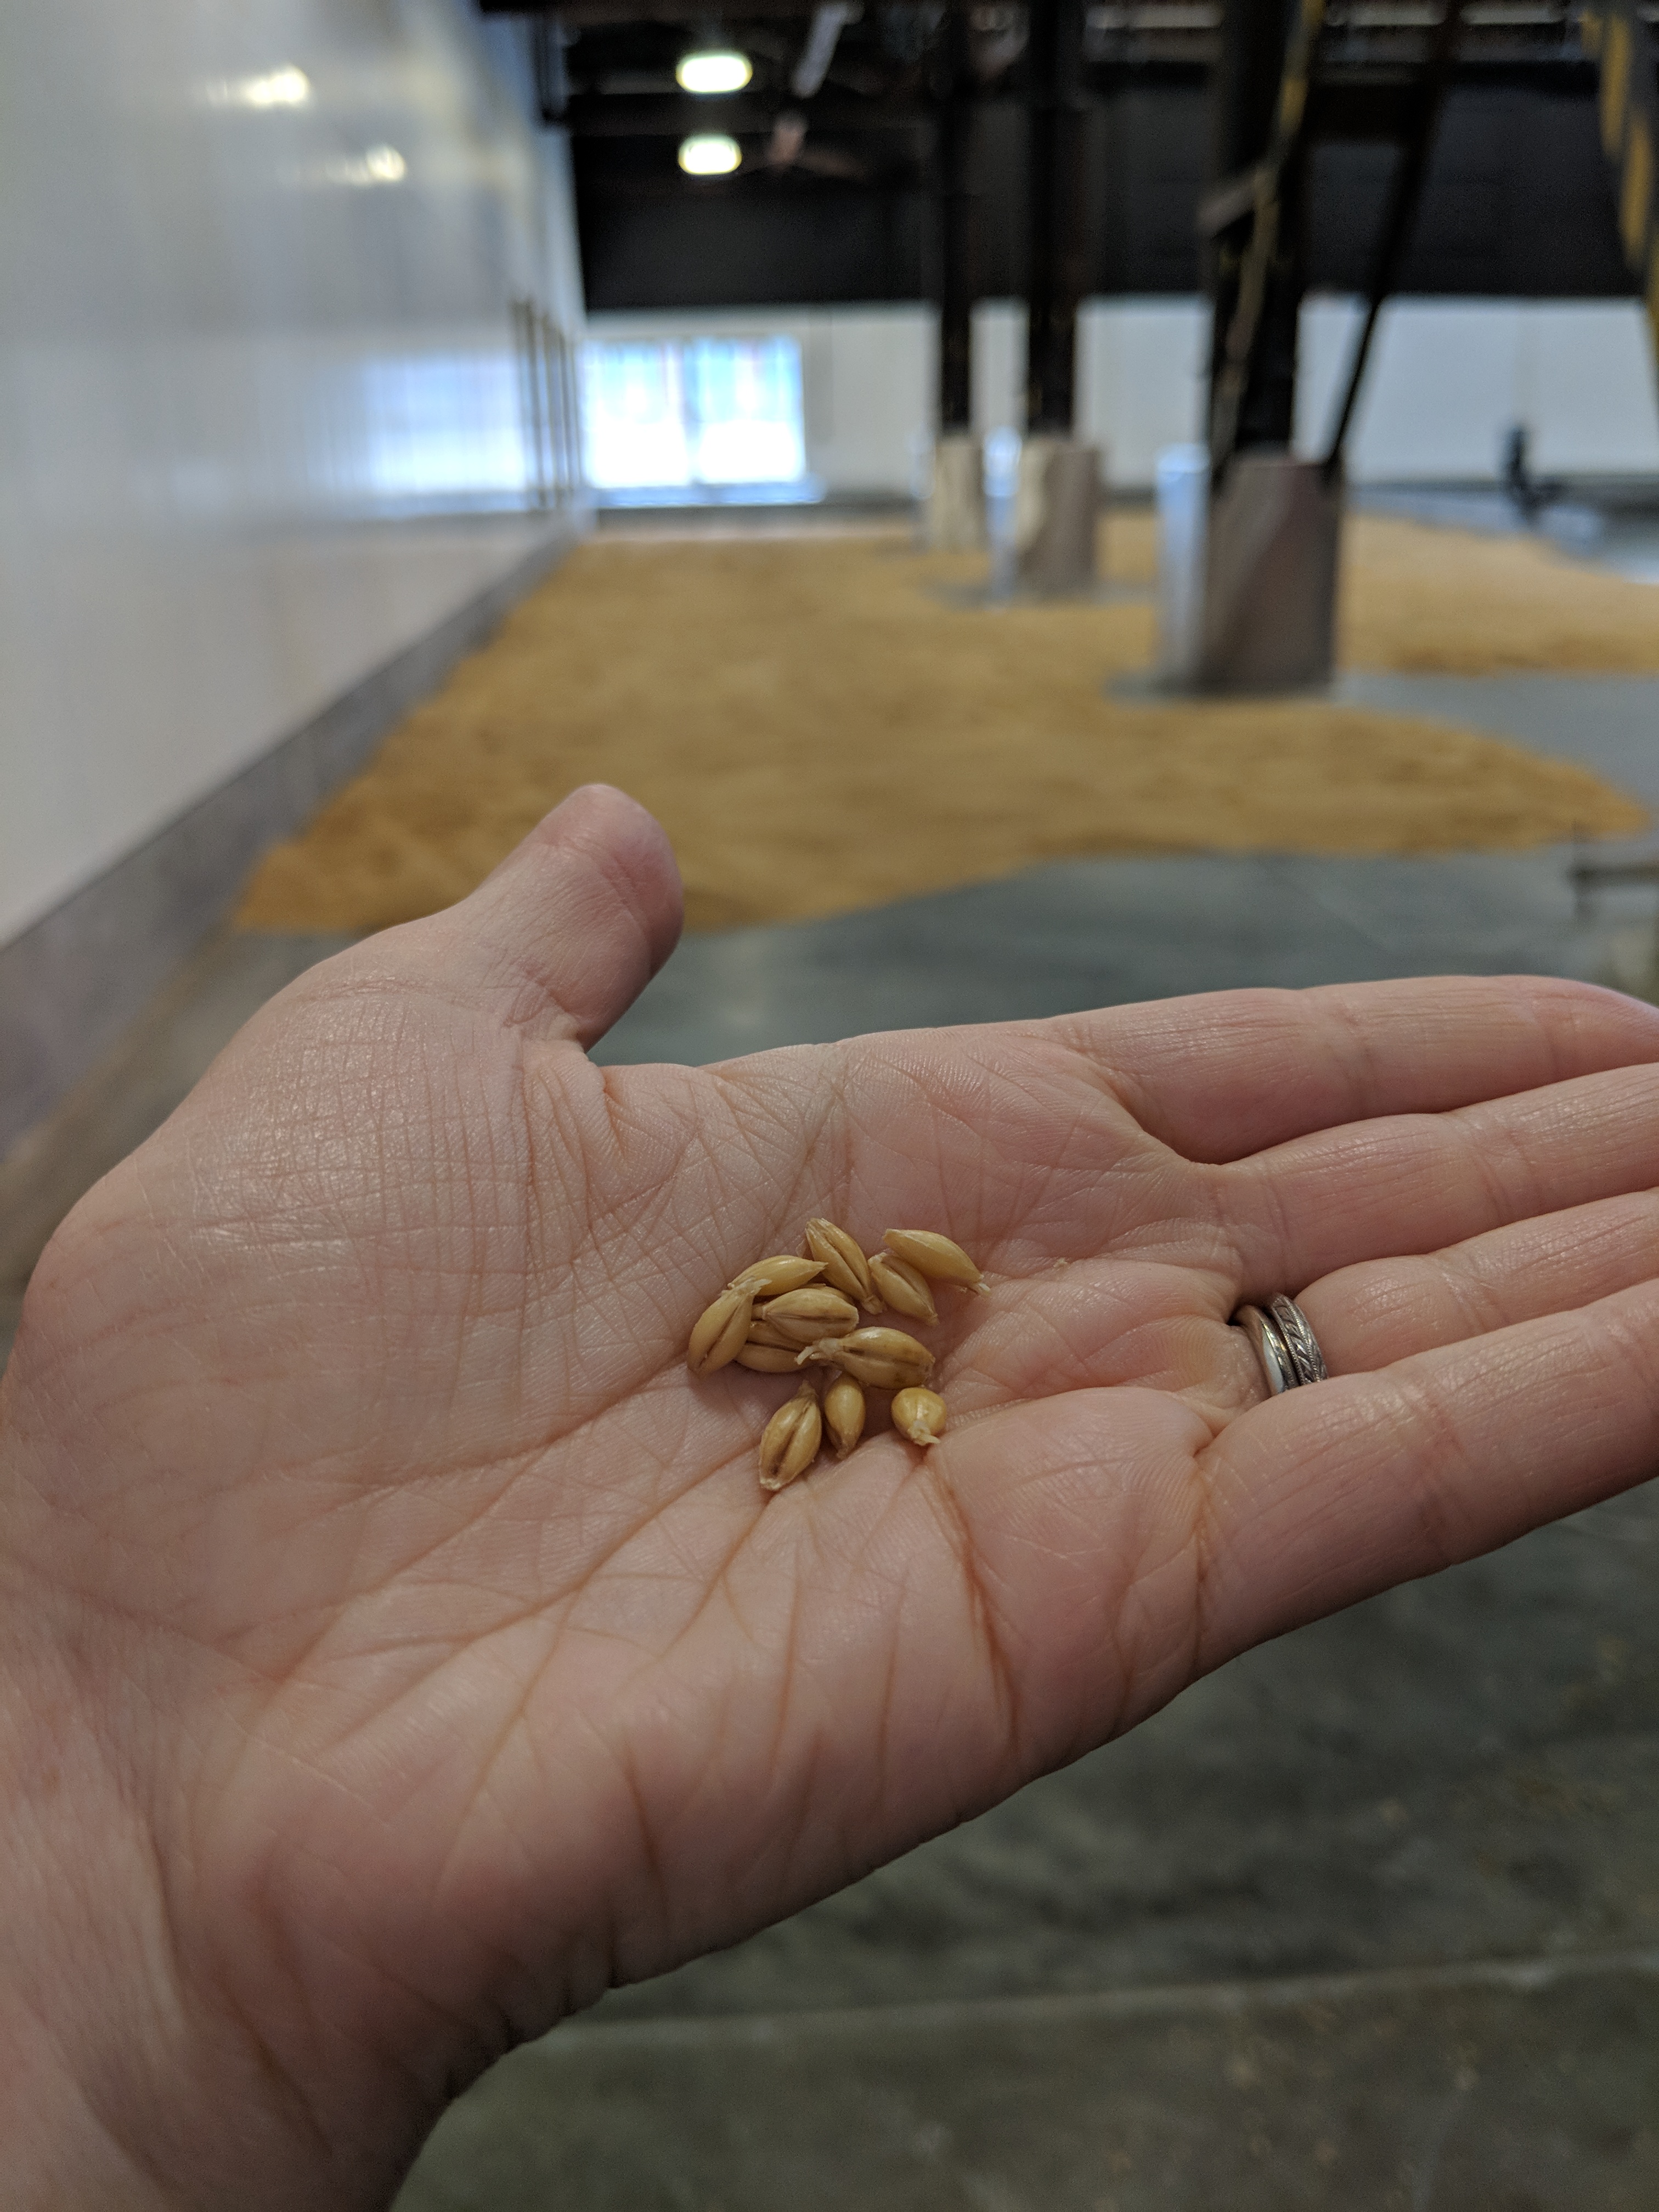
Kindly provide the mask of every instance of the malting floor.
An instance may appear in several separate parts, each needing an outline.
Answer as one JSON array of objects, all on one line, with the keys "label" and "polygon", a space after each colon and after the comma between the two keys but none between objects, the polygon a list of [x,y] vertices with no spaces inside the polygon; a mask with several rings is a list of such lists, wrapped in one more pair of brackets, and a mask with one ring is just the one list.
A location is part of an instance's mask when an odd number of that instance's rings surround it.
[{"label": "malting floor", "polygon": [[[1659,1490],[1655,1486],[1282,1640],[1233,1664],[1130,1737],[749,1943],[605,2003],[495,2069],[438,2128],[397,2212],[1652,2212],[1659,2181]],[[1405,860],[1241,857],[1072,862],[865,913],[690,939],[603,1048],[607,1058],[694,1060],[898,1024],[1006,1018],[1216,987],[1517,967],[1645,981],[1655,893],[1621,892],[1577,915],[1559,847],[1534,854]],[[15,1305],[33,1253],[76,1192],[146,1133],[256,1004],[338,939],[228,934],[207,946],[106,1066],[0,1171],[0,1291]],[[1557,753],[1659,805],[1659,679],[1370,678],[1362,696],[1393,710],[1448,713]]]}]

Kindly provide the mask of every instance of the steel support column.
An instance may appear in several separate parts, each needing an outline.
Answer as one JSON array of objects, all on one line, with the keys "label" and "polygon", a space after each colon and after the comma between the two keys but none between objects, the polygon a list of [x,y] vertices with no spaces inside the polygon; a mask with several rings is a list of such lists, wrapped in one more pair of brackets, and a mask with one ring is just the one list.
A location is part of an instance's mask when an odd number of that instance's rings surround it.
[{"label": "steel support column", "polygon": [[1068,437],[1073,421],[1076,319],[1086,278],[1085,138],[1081,86],[1084,0],[1031,0],[1029,48],[1029,308],[1026,409],[1027,428],[1033,434]]},{"label": "steel support column", "polygon": [[945,26],[936,148],[939,219],[939,427],[942,434],[969,431],[972,422],[971,362],[971,321],[975,287],[975,201],[970,172],[973,112],[968,15],[964,7],[952,7]]}]

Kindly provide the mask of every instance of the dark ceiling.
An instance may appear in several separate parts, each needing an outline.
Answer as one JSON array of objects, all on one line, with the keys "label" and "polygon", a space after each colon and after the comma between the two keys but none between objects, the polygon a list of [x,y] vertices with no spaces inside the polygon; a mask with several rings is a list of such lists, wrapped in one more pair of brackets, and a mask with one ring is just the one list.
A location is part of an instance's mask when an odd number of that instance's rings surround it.
[{"label": "dark ceiling", "polygon": [[[803,93],[799,71],[816,15],[796,0],[748,0],[722,17],[689,0],[577,0],[556,13],[479,0],[486,13],[530,15],[546,115],[571,131],[589,308],[695,308],[909,300],[934,295],[937,284],[937,117],[951,81],[945,8],[902,0],[848,9],[821,84]],[[1402,289],[1416,293],[1585,298],[1630,292],[1596,123],[1595,70],[1579,49],[1573,10],[1558,5],[1471,5]],[[1208,87],[1218,9],[1161,1],[1086,9],[1080,80],[1087,137],[1089,291],[1107,295],[1188,294],[1200,288],[1196,204],[1212,173]],[[1351,290],[1363,282],[1394,155],[1385,143],[1390,85],[1415,63],[1437,10],[1407,0],[1360,0],[1333,9],[1322,76],[1330,139],[1314,155],[1310,274],[1313,285]],[[966,50],[975,222],[974,289],[981,297],[1020,295],[1024,284],[1025,9],[973,5],[954,48]],[[738,46],[754,64],[752,83],[738,97],[692,99],[676,89],[673,67],[690,43]],[[691,131],[727,131],[743,147],[743,167],[727,178],[689,179],[677,166],[678,142]]]}]

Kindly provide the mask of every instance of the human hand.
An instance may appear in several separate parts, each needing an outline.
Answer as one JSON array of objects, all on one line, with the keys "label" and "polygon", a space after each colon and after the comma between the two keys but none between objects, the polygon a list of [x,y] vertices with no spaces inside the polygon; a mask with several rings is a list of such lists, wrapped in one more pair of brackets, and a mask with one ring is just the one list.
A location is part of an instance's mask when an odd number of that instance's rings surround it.
[{"label": "human hand", "polygon": [[[9,2203],[348,2208],[382,2203],[447,2096],[503,2049],[603,1992],[766,1924],[1121,1731],[1249,1644],[1639,1480],[1652,1466],[1659,1401],[1659,1287],[1652,1280],[1659,1014],[1565,982],[1461,981],[1221,996],[1026,1024],[877,1037],[698,1069],[593,1066],[584,1054],[672,945],[678,890],[660,833],[614,793],[571,799],[469,901],[314,969],[251,1023],[167,1126],[82,1201],[40,1263],[0,1401],[0,1743],[12,1815],[1,1859],[13,1913],[0,1989]],[[940,1373],[954,1426],[926,1458],[886,1432],[769,1502],[755,1482],[755,1440],[792,1382],[731,1369],[696,1382],[682,1358],[689,1326],[720,1283],[821,1212],[872,1243],[890,1224],[945,1230],[987,1267],[992,1297],[941,1300]],[[1300,1296],[1337,1379],[1271,1401],[1232,1310],[1281,1289]]]}]

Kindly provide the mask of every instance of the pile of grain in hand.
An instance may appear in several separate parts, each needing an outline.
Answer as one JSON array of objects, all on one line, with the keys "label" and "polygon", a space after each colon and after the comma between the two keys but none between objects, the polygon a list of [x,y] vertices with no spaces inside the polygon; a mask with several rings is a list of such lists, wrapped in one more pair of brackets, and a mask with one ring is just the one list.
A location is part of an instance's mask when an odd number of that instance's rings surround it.
[{"label": "pile of grain in hand", "polygon": [[791,1373],[812,1365],[831,1370],[822,1401],[810,1376],[769,1420],[760,1441],[759,1471],[762,1488],[776,1492],[808,1471],[817,1458],[826,1426],[838,1460],[846,1459],[865,1432],[867,1389],[892,1390],[892,1426],[919,1447],[928,1448],[944,1434],[948,1416],[943,1400],[927,1386],[935,1357],[918,1339],[898,1328],[859,1324],[860,1310],[873,1317],[891,1308],[911,1322],[937,1323],[933,1282],[986,1293],[982,1273],[962,1248],[937,1232],[889,1229],[881,1251],[867,1255],[847,1231],[823,1217],[807,1224],[805,1255],[775,1254],[741,1271],[698,1318],[687,1346],[687,1365],[702,1378],[732,1363],[764,1373]]}]

